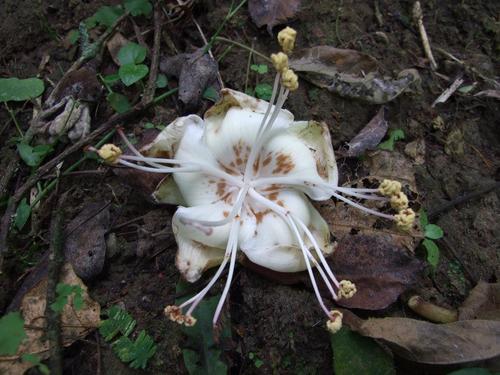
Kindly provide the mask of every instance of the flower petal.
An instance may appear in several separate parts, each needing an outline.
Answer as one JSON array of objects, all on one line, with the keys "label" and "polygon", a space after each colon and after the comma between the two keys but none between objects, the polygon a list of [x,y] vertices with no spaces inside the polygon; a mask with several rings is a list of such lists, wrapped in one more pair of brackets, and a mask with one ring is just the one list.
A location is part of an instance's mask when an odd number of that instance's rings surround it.
[{"label": "flower petal", "polygon": [[[296,272],[306,270],[306,265],[298,241],[287,222],[275,213],[262,206],[260,211],[253,213],[253,218],[244,219],[240,234],[240,248],[252,262],[270,269],[281,272]],[[323,252],[327,253],[331,252],[330,236],[327,224],[302,193],[291,190],[282,190],[267,198],[284,207],[296,218],[302,221],[311,231]],[[305,245],[311,248],[311,243],[299,228],[299,232],[303,237]],[[256,202],[252,207],[260,207]]]},{"label": "flower petal", "polygon": [[[255,142],[256,136],[268,106],[268,102],[258,99],[236,91],[226,89],[222,91],[222,97],[221,101],[208,110],[204,117],[206,125],[205,141],[219,162],[229,169],[241,172],[244,168],[250,152],[251,147]],[[293,121],[293,115],[288,111],[281,109],[272,128],[288,128]]]}]

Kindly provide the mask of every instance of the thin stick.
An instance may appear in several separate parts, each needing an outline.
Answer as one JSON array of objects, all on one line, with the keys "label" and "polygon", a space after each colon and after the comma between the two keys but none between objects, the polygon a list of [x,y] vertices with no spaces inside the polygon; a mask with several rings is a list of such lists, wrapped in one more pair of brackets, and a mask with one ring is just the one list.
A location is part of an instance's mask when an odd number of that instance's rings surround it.
[{"label": "thin stick", "polygon": [[156,82],[158,75],[159,59],[160,53],[161,31],[161,13],[159,7],[158,2],[155,2],[154,9],[154,35],[153,48],[151,60],[150,71],[148,81],[144,93],[142,100],[143,104],[150,102],[154,96],[156,86]]},{"label": "thin stick", "polygon": [[50,362],[51,373],[55,375],[62,375],[63,371],[62,346],[61,329],[60,313],[51,308],[51,304],[55,302],[56,298],[56,287],[59,281],[62,268],[64,264],[64,241],[65,237],[63,232],[64,214],[64,203],[68,194],[64,193],[59,199],[57,209],[53,211],[53,217],[51,223],[51,229],[50,250],[48,270],[47,292],[45,314],[47,318],[47,337],[49,342]]},{"label": "thin stick", "polygon": [[424,50],[426,56],[429,60],[430,64],[432,70],[437,70],[438,66],[435,60],[431,49],[430,44],[423,21],[423,15],[420,3],[419,1],[416,1],[413,8],[413,15],[414,19],[418,26],[421,39]]},{"label": "thin stick", "polygon": [[262,53],[257,51],[250,47],[241,43],[223,37],[217,36],[214,41],[222,42],[234,45],[241,48],[253,53],[254,54],[262,58],[268,62],[268,63],[272,63],[271,59],[267,56]]}]

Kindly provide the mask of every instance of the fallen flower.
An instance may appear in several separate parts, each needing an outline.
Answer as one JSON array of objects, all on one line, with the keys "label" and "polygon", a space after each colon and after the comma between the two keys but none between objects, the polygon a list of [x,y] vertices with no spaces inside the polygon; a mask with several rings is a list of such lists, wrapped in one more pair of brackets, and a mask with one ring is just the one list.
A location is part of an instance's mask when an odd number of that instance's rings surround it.
[{"label": "fallen flower", "polygon": [[[104,146],[100,151],[105,158],[120,165],[154,173],[170,173],[162,185],[163,201],[172,203],[180,195],[185,203],[178,208],[173,218],[173,230],[178,246],[176,265],[183,276],[190,282],[197,281],[205,270],[220,265],[212,279],[198,294],[177,306],[167,306],[165,313],[172,320],[185,325],[196,324],[191,314],[218,279],[229,262],[227,281],[213,318],[214,326],[219,317],[233,277],[238,249],[254,263],[278,272],[295,272],[307,270],[317,299],[328,320],[328,330],[335,331],[340,329],[342,316],[327,308],[320,293],[313,271],[316,268],[334,300],[353,297],[357,287],[348,280],[338,281],[323,256],[332,252],[328,226],[309,200],[326,200],[334,197],[367,212],[396,222],[406,229],[410,228],[416,215],[408,208],[400,220],[396,220],[397,216],[379,212],[351,200],[344,196],[388,202],[396,193],[401,200],[401,184],[393,181],[384,181],[379,189],[349,188],[338,186],[338,172],[328,128],[323,124],[313,121],[294,121],[293,115],[282,107],[289,93],[298,87],[297,75],[287,66],[287,58],[274,58],[277,70],[272,97],[269,103],[229,89],[221,90],[222,99],[204,114],[204,119],[194,115],[178,118],[160,133],[152,143],[139,152],[119,130],[127,146],[135,155],[123,155],[110,146]],[[277,35],[283,47],[292,48],[295,34],[286,28],[283,35]]]}]

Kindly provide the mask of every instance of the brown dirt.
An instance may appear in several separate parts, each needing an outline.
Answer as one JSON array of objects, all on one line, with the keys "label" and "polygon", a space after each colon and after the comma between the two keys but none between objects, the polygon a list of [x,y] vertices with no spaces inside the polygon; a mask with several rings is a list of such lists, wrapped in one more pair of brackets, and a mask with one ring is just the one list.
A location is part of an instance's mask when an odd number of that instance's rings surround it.
[{"label": "brown dirt", "polygon": [[[298,47],[327,44],[343,48],[353,48],[372,55],[380,61],[386,74],[396,74],[403,69],[417,67],[422,78],[422,91],[404,95],[386,106],[390,127],[403,129],[407,138],[396,146],[402,152],[406,143],[423,138],[426,145],[425,164],[416,168],[418,185],[423,206],[431,213],[447,201],[497,181],[500,177],[500,114],[497,101],[456,94],[446,103],[431,109],[431,103],[450,84],[431,72],[424,61],[420,41],[409,21],[413,1],[378,0],[383,24],[378,23],[372,2],[351,0],[303,0],[301,14],[290,24],[299,30]],[[322,374],[331,373],[332,356],[328,336],[323,328],[323,318],[311,292],[301,287],[282,286],[267,280],[244,268],[239,269],[232,288],[230,308],[235,350],[231,351],[232,373]],[[147,373],[186,373],[182,359],[183,336],[179,328],[163,316],[163,307],[173,302],[178,274],[174,266],[175,246],[170,237],[151,246],[160,254],[136,258],[137,227],[128,226],[115,231],[118,245],[100,278],[89,284],[92,295],[104,307],[120,303],[137,319],[139,328],[148,330],[158,344],[158,351]],[[435,273],[430,273],[415,290],[440,304],[457,307],[479,280],[497,281],[500,274],[499,248],[500,236],[500,202],[497,189],[437,215],[434,222],[444,229],[446,237],[438,242],[441,252],[441,261]],[[92,14],[105,1],[59,1],[43,2],[3,0],[0,28],[0,75],[26,77],[35,74],[44,52],[52,56],[45,73],[56,80],[60,77],[60,65],[63,69],[74,59],[76,50],[62,48],[60,40],[84,18]],[[491,77],[499,76],[500,34],[498,26],[500,3],[491,0],[424,1],[425,24],[433,46],[439,46]],[[287,101],[287,108],[301,119],[313,119],[328,122],[336,149],[352,138],[377,112],[380,107],[338,97],[302,81],[301,88]],[[157,228],[146,228],[152,232],[161,230],[172,214],[172,208],[156,208],[111,173],[89,177],[67,179],[66,185],[75,188],[71,195],[69,219],[75,216],[83,202],[98,198],[111,201],[115,225],[155,210],[159,216]],[[21,236],[14,241],[17,250],[24,255],[10,255],[6,274],[1,281],[0,312],[6,306],[19,284],[16,280],[26,267],[34,263],[46,247],[45,241],[31,241],[28,236]],[[264,29],[255,28],[244,7],[230,22],[222,34],[267,54],[277,50],[277,45]],[[248,52],[233,48],[220,63],[220,73],[228,87],[243,91]],[[68,373],[93,374],[97,363],[96,346],[82,341],[65,352]],[[213,34],[227,11],[228,1],[206,1],[196,7],[194,14],[208,36]],[[188,21],[169,28],[169,33],[180,50],[191,44],[201,46],[201,41],[195,29]],[[128,124],[140,136],[141,124],[154,119],[166,124],[177,116],[172,101],[167,101],[163,108],[158,108],[140,122]],[[102,374],[137,373],[120,363],[108,349],[102,349]],[[465,152],[446,153],[445,148],[449,134],[458,129],[463,136],[459,142]],[[442,73],[453,79],[459,71],[436,52]],[[39,226],[46,236],[51,209],[49,204]],[[261,78],[251,74],[249,81],[252,86],[259,80],[272,83],[271,73]],[[431,124],[438,115],[444,120],[444,128],[436,131]],[[265,363],[257,370],[249,357],[251,352]],[[18,115],[21,122],[27,124],[31,113],[28,109]],[[15,133],[9,129],[1,133],[2,144]],[[213,53],[219,57],[227,46],[217,44]],[[80,169],[97,169],[94,161],[88,161]],[[420,372],[401,364],[400,373]],[[6,121],[7,115],[4,110],[0,115],[1,124]],[[377,37],[375,32],[383,32],[388,39]],[[138,221],[137,226],[144,227],[146,221]],[[402,310],[398,305],[388,313]],[[473,76],[467,75],[467,82],[472,82]]]}]

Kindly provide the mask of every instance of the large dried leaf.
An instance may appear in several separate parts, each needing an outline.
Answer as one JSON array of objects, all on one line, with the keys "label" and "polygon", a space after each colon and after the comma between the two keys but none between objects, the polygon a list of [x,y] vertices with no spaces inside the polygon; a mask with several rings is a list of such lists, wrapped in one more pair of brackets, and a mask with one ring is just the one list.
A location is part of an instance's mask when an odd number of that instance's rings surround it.
[{"label": "large dried leaf", "polygon": [[267,29],[270,34],[272,33],[272,28],[277,25],[281,24],[294,17],[300,8],[301,0],[249,0],[248,9],[253,22],[259,27],[267,25]]},{"label": "large dried leaf", "polygon": [[[15,355],[7,357],[0,357],[0,373],[11,374],[22,374],[34,364],[20,360],[23,354],[36,354],[42,359],[49,358],[49,344],[45,336],[46,321],[44,317],[46,305],[47,281],[47,272],[41,266],[33,277],[26,281],[32,284],[28,287],[22,287],[19,294],[14,300],[18,304],[10,305],[9,310],[15,309],[21,311],[24,319],[27,338],[21,345]],[[68,346],[87,335],[100,325],[100,305],[89,297],[87,288],[81,279],[77,277],[70,264],[66,263],[62,269],[60,283],[79,286],[82,290],[82,295],[84,303],[82,309],[76,310],[72,304],[71,298],[64,308],[61,315],[61,334],[64,346]]]},{"label": "large dried leaf", "polygon": [[492,283],[492,284],[480,281],[472,291],[459,309],[459,320],[480,319],[496,320],[500,321],[500,283]]},{"label": "large dried leaf", "polygon": [[385,118],[385,111],[382,107],[375,116],[370,121],[348,144],[349,149],[342,155],[348,157],[356,157],[362,155],[365,150],[374,149],[380,142],[387,132],[388,127],[388,123]]},{"label": "large dried leaf", "polygon": [[160,62],[160,71],[165,74],[178,78],[179,82],[179,99],[184,106],[184,111],[188,112],[196,110],[200,106],[202,95],[209,86],[214,87],[218,95],[220,90],[220,86],[217,79],[218,69],[218,64],[208,53],[204,53],[203,49],[199,49],[192,53],[185,53],[170,57],[162,58]]},{"label": "large dried leaf", "polygon": [[420,79],[417,71],[413,69],[404,70],[400,72],[397,78],[383,77],[376,73],[378,62],[372,57],[354,50],[340,49],[329,46],[322,45],[299,51],[295,58],[290,60],[290,66],[295,70],[302,73],[303,77],[319,87],[324,88],[341,96],[365,101],[370,103],[381,104],[386,103],[396,98],[411,85]]},{"label": "large dried leaf", "polygon": [[356,318],[352,313],[346,312],[345,321],[352,329],[365,336],[378,339],[387,344],[397,354],[411,361],[438,365],[466,363],[489,359],[500,355],[500,346],[498,342],[500,335],[500,322],[484,320],[468,320],[445,324],[436,324],[418,320],[405,318],[390,318],[361,320]]},{"label": "large dried leaf", "polygon": [[67,236],[65,247],[65,254],[66,258],[72,265],[77,275],[85,280],[88,280],[98,275],[102,270],[104,266],[106,255],[106,249],[105,234],[108,229],[110,217],[109,212],[109,206],[103,202],[97,203],[90,203],[83,207],[81,211],[68,225],[65,232]]}]

